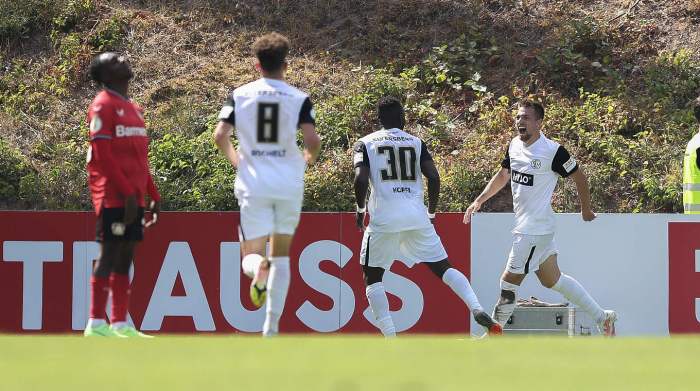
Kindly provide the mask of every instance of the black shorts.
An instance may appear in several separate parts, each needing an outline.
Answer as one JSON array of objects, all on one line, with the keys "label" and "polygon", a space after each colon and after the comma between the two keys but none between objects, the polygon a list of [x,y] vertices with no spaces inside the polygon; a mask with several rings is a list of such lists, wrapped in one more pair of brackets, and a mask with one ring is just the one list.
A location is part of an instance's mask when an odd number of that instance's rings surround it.
[{"label": "black shorts", "polygon": [[[144,208],[140,206],[137,210],[135,222],[125,227],[122,224],[125,208],[103,208],[101,214],[98,216],[96,224],[96,242],[109,241],[140,241],[143,239],[144,227]],[[120,225],[125,228],[120,236]]]}]

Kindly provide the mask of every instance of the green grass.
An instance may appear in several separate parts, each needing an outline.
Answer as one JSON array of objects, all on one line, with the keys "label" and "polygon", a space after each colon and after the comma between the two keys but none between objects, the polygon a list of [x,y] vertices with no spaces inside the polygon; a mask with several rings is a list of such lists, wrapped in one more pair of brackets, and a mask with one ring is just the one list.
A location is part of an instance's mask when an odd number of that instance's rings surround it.
[{"label": "green grass", "polygon": [[441,336],[403,337],[393,340],[364,336],[288,336],[267,340],[251,336],[207,337],[162,337],[152,340],[104,340],[61,336],[0,336],[0,389],[7,390],[235,390],[473,390],[606,390],[685,390],[698,389],[700,374],[697,367],[700,350],[700,338],[620,338],[611,340],[599,338],[509,338],[485,340],[462,339],[457,336]]}]

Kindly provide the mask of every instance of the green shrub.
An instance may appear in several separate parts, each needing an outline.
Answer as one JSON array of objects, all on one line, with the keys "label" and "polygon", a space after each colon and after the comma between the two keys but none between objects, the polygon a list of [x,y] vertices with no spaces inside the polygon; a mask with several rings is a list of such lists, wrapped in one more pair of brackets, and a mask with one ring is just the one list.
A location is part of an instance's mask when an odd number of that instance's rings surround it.
[{"label": "green shrub", "polygon": [[317,127],[319,134],[323,137],[324,148],[329,149],[334,148],[347,149],[355,141],[366,134],[378,129],[378,123],[376,117],[376,103],[382,96],[391,95],[404,100],[411,84],[407,79],[394,76],[385,69],[376,69],[368,66],[359,76],[358,82],[352,87],[347,95],[341,95],[319,103],[317,110]]},{"label": "green shrub", "polygon": [[4,43],[8,41],[13,41],[27,37],[30,33],[50,26],[53,19],[59,12],[63,5],[61,1],[45,0],[0,0],[0,34],[0,43]]},{"label": "green shrub", "polygon": [[482,65],[489,56],[500,50],[495,44],[484,40],[477,29],[473,29],[467,34],[462,34],[455,40],[432,48],[427,57],[420,65],[419,79],[422,87],[429,90],[447,87],[458,91],[466,87],[475,91],[484,92],[488,88],[480,83]]},{"label": "green shrub", "polygon": [[655,112],[659,112],[662,107],[667,110],[680,109],[687,107],[688,102],[697,97],[700,86],[700,63],[693,59],[693,54],[688,50],[682,49],[676,52],[668,52],[662,53],[644,69],[643,81],[646,93],[649,99],[649,104],[653,105]]},{"label": "green shrub", "polygon": [[234,171],[230,164],[218,151],[211,137],[211,131],[206,131],[195,137],[189,137],[182,134],[172,133],[164,135],[161,139],[153,140],[151,144],[149,157],[151,170],[162,197],[164,209],[173,210],[233,210],[237,209],[235,198],[233,193]]},{"label": "green shrub", "polygon": [[304,200],[303,209],[309,211],[349,211],[354,210],[355,200],[352,186],[354,173],[351,154],[337,149],[335,150],[323,150],[324,159],[307,168],[305,179]]},{"label": "green shrub", "polygon": [[19,151],[11,146],[2,139],[0,139],[0,172],[3,172],[0,176],[0,203],[3,207],[17,203],[23,199],[20,189],[20,185],[23,178],[28,176],[33,175],[33,171],[26,157]]}]

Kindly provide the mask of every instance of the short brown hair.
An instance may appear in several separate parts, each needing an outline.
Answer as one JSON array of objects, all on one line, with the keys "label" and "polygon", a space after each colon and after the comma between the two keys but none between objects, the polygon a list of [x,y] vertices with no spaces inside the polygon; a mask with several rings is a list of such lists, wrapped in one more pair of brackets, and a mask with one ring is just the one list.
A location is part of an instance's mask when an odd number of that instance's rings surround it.
[{"label": "short brown hair", "polygon": [[543,106],[539,103],[535,101],[527,99],[523,99],[525,100],[521,100],[517,103],[517,107],[524,107],[533,108],[537,116],[540,120],[544,118],[544,113],[545,111]]},{"label": "short brown hair", "polygon": [[286,57],[289,51],[289,40],[284,36],[275,32],[271,32],[260,37],[253,43],[253,52],[259,61],[263,70],[270,72],[278,71],[284,65]]},{"label": "short brown hair", "polygon": [[697,121],[700,122],[700,95],[698,98],[697,97],[693,103],[693,105],[694,115]]}]

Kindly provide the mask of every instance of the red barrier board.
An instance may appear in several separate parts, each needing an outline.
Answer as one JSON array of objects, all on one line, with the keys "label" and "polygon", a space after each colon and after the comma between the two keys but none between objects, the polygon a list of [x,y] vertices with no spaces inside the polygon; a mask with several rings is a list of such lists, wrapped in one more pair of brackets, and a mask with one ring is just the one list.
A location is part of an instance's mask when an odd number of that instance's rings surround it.
[{"label": "red barrier board", "polygon": [[668,226],[669,270],[669,333],[700,333],[700,308],[698,308],[700,300],[700,263],[696,258],[696,251],[700,252],[700,223],[690,222],[670,222]]},{"label": "red barrier board", "polygon": [[[238,212],[164,212],[158,225],[148,230],[135,255],[130,308],[130,316],[136,326],[148,332],[260,332],[265,309],[255,309],[247,296],[249,279],[241,273],[239,244],[236,232],[239,219]],[[0,212],[0,242],[2,249],[0,278],[0,332],[69,332],[83,329],[88,315],[90,267],[100,248],[94,241],[94,215],[89,212],[11,212]],[[358,256],[362,234],[355,226],[353,213],[304,213],[291,250],[292,280],[280,328],[282,332],[326,332],[379,333],[371,322]],[[453,292],[424,266],[406,267],[398,260],[384,277],[396,329],[416,333],[469,333],[469,310]],[[437,217],[436,226],[454,266],[469,277],[470,263],[470,228],[461,223],[461,214],[442,214]]]}]

